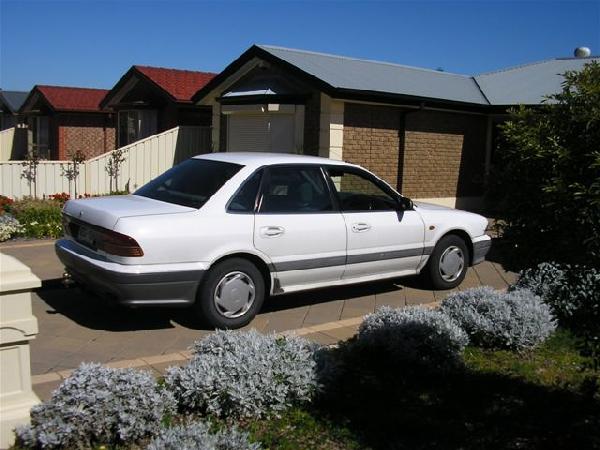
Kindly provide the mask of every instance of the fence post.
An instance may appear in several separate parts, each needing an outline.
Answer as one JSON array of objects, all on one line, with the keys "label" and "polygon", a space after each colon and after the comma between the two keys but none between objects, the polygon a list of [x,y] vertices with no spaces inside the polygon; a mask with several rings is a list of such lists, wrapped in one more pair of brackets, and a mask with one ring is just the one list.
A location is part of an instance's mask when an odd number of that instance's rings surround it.
[{"label": "fence post", "polygon": [[41,285],[40,279],[32,273],[28,267],[13,257],[0,253],[0,414],[0,448],[7,448],[14,443],[15,437],[13,430],[17,426],[29,423],[30,417],[30,408],[39,403],[39,399],[32,390],[31,380],[30,357],[29,341],[35,338],[38,332],[37,319],[32,315],[31,290]]}]

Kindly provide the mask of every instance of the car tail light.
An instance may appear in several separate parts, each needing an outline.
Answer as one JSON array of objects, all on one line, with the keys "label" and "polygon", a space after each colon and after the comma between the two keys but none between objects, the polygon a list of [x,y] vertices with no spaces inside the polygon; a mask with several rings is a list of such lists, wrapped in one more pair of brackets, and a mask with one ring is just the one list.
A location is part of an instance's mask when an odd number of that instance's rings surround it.
[{"label": "car tail light", "polygon": [[114,231],[103,229],[95,229],[96,240],[95,242],[98,249],[115,256],[134,257],[142,257],[144,254],[142,249],[135,239],[120,233]]}]

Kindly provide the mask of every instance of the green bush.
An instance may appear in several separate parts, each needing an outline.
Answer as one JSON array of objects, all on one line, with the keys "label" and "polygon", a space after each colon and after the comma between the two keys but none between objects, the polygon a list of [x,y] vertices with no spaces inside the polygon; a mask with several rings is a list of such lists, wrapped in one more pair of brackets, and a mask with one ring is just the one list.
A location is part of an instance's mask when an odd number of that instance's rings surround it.
[{"label": "green bush", "polygon": [[600,266],[600,63],[590,62],[579,72],[573,71],[565,72],[562,92],[548,97],[541,107],[523,107],[511,111],[510,119],[502,126],[494,172],[493,183],[490,187],[489,204],[496,208],[502,238],[513,247],[508,255],[515,268],[531,267],[543,261],[552,261]]},{"label": "green bush", "polygon": [[11,212],[23,227],[21,234],[26,237],[35,238],[59,238],[62,234],[61,203],[54,200],[43,200],[27,198],[22,200],[15,201],[11,206]]}]

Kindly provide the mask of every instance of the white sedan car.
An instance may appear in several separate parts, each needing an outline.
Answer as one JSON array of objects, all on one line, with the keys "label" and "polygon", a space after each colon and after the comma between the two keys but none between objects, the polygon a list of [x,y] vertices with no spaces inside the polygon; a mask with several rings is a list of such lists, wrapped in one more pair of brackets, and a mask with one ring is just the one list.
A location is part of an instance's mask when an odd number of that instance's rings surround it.
[{"label": "white sedan car", "polygon": [[323,158],[278,154],[242,153],[213,153],[192,158],[174,167],[142,187],[132,195],[73,200],[66,203],[64,210],[65,237],[56,243],[56,252],[73,279],[92,288],[95,292],[130,306],[169,305],[192,305],[201,317],[215,327],[236,328],[247,324],[259,311],[266,296],[424,273],[436,289],[450,289],[463,281],[468,266],[482,262],[491,245],[490,237],[485,234],[487,220],[479,215],[438,206],[418,203],[400,195],[385,182],[359,166]]}]

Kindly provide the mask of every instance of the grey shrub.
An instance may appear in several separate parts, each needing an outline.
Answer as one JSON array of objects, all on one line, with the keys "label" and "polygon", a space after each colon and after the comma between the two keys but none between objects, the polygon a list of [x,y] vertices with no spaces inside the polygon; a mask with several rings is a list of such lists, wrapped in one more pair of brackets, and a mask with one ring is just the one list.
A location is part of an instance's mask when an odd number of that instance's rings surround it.
[{"label": "grey shrub", "polygon": [[542,302],[541,298],[527,289],[517,289],[509,292],[497,291],[490,287],[478,287],[449,295],[442,303],[440,310],[456,321],[468,333],[470,340],[473,345],[489,348],[501,348],[519,350],[535,347],[541,343],[556,330],[556,323],[549,306]]},{"label": "grey shrub", "polygon": [[512,288],[513,290],[526,288],[540,296],[544,302],[550,305],[561,322],[577,331],[581,324],[589,319],[596,320],[600,315],[600,270],[582,266],[551,263],[542,263],[537,266],[520,273],[518,281]]},{"label": "grey shrub", "polygon": [[282,411],[294,403],[310,401],[317,386],[314,355],[315,345],[304,339],[296,337],[278,337],[274,335],[263,335],[253,330],[248,332],[232,331],[219,331],[195,343],[193,347],[194,356],[186,366],[168,368],[165,378],[166,385],[174,394],[182,409],[211,413],[220,416],[249,417],[259,417],[272,412]]},{"label": "grey shrub", "polygon": [[83,364],[53,392],[51,399],[31,409],[31,424],[17,429],[17,439],[21,446],[35,448],[87,448],[100,444],[116,445],[135,442],[143,438],[150,437],[158,433],[163,418],[174,413],[176,409],[176,403],[171,393],[157,386],[156,380],[150,373],[132,369],[111,369],[98,364]]},{"label": "grey shrub", "polygon": [[442,371],[457,367],[461,361],[461,354],[464,348],[468,343],[468,336],[451,318],[437,311],[420,307],[413,307],[401,309],[395,309],[385,306],[380,308],[374,313],[366,316],[360,326],[357,338],[357,344],[364,348],[382,351],[397,362],[402,363],[419,370],[427,370]]},{"label": "grey shrub", "polygon": [[248,434],[240,431],[236,428],[225,429],[214,432],[211,432],[209,425],[200,421],[195,421],[169,428],[163,429],[158,437],[153,439],[146,450],[257,450],[261,448],[260,443],[253,443],[249,441]]}]

